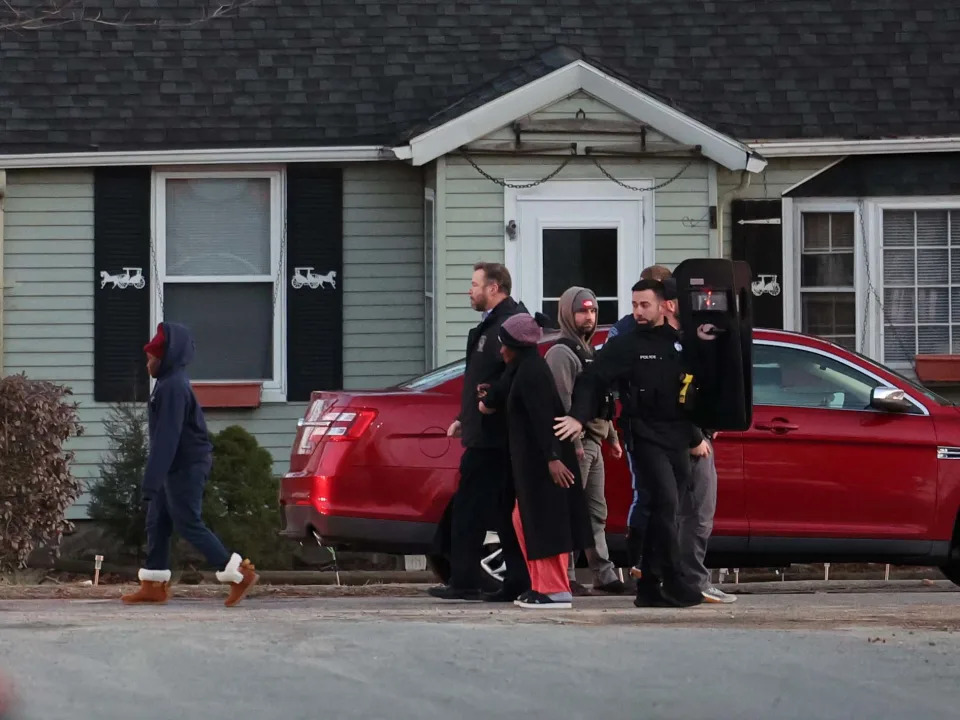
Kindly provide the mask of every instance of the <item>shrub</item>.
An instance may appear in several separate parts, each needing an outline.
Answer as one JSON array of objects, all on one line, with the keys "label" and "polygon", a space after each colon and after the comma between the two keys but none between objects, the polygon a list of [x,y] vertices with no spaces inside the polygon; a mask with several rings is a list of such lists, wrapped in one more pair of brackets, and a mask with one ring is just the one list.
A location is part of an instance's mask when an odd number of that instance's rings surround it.
[{"label": "shrub", "polygon": [[80,436],[84,431],[77,418],[77,405],[64,399],[73,393],[69,388],[46,381],[31,380],[23,373],[0,378],[0,569],[24,568],[29,554],[39,546],[47,545],[57,549],[63,532],[72,529],[72,524],[65,520],[65,512],[82,493],[82,485],[72,474],[71,469],[74,453],[63,450],[64,443],[72,436]]},{"label": "shrub", "polygon": [[91,499],[88,509],[90,518],[101,523],[106,533],[120,542],[123,548],[135,554],[138,564],[141,559],[146,541],[145,516],[140,500],[140,490],[149,450],[149,443],[145,403],[121,403],[111,406],[111,412],[104,424],[111,447],[100,463],[100,476],[90,489]]},{"label": "shrub", "polygon": [[240,426],[233,425],[213,436],[213,464],[204,499],[204,518],[212,530],[219,535],[226,546],[249,558],[260,569],[291,569],[293,562],[294,548],[291,542],[278,536],[280,520],[277,491],[278,483],[272,472],[273,461],[269,452],[258,444],[256,438]]}]

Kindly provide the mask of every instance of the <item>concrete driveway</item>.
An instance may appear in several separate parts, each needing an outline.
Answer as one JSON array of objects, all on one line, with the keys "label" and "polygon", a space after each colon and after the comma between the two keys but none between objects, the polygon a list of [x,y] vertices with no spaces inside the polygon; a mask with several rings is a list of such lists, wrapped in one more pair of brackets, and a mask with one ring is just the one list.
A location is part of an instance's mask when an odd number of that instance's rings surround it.
[{"label": "concrete driveway", "polygon": [[813,720],[840,718],[956,718],[960,702],[960,593],[939,589],[919,592],[831,593],[744,595],[732,606],[707,605],[687,610],[636,610],[627,598],[581,598],[573,612],[537,612],[477,603],[440,603],[426,597],[255,597],[229,611],[212,599],[178,599],[164,607],[125,608],[113,600],[0,600],[0,672],[12,678],[22,699],[14,718],[185,719],[285,718],[478,718],[674,718],[791,718]]}]

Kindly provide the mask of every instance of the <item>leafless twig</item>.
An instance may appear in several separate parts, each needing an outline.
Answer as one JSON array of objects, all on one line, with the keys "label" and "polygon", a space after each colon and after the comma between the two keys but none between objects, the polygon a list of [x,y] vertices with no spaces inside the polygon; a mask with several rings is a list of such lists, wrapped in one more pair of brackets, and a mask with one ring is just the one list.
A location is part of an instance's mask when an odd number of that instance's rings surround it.
[{"label": "leafless twig", "polygon": [[35,8],[28,11],[14,6],[9,0],[0,0],[0,30],[29,31],[45,30],[71,24],[87,24],[112,27],[128,28],[184,29],[198,26],[235,13],[244,7],[258,3],[261,0],[232,0],[228,2],[221,2],[217,7],[203,10],[199,17],[182,21],[157,19],[150,21],[138,21],[128,12],[118,19],[106,19],[101,12],[89,12],[86,7],[71,0],[64,0],[52,3],[46,7]]}]

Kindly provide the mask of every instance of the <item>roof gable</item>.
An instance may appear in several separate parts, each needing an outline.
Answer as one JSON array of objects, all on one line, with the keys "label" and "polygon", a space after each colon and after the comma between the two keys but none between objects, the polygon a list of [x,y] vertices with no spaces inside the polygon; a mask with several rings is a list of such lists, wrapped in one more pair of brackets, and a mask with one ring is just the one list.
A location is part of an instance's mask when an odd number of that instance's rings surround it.
[{"label": "roof gable", "polygon": [[632,119],[651,126],[680,143],[700,148],[703,155],[731,170],[761,171],[767,163],[746,146],[681,113],[655,97],[636,89],[581,60],[576,60],[425,132],[411,139],[408,144],[394,149],[398,157],[410,159],[414,165],[422,165],[493,132],[514,120],[533,113],[579,91],[584,92]]}]

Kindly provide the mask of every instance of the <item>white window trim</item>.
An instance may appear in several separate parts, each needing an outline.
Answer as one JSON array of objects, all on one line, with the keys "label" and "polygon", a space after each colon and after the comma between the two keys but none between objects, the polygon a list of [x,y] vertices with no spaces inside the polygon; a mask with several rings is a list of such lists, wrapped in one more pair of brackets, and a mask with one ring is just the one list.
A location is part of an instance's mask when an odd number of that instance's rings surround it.
[{"label": "white window trim", "polygon": [[[426,272],[427,252],[426,233],[424,233],[424,278],[425,288],[424,292],[425,298],[431,301],[432,313],[432,330],[428,331],[424,322],[425,345],[429,344],[432,349],[431,357],[426,357],[426,371],[434,370],[438,364],[437,331],[437,300],[436,296],[437,278],[437,227],[436,194],[433,189],[425,188],[424,193],[424,226],[426,226],[427,210],[427,205],[429,201],[432,214],[431,222],[432,234],[431,242],[432,248],[431,266],[433,274],[433,278],[426,278]],[[432,332],[433,338],[426,337],[428,332]],[[428,281],[433,290],[427,291]]]},{"label": "white window trim", "polygon": [[265,380],[256,379],[223,381],[211,380],[195,381],[199,384],[236,384],[255,382],[262,382],[261,403],[286,403],[286,273],[284,268],[277,274],[284,230],[285,204],[285,174],[282,168],[253,167],[248,169],[233,169],[227,170],[207,169],[187,170],[155,169],[152,176],[151,211],[151,234],[155,251],[154,289],[151,293],[151,330],[163,319],[158,298],[162,299],[166,277],[166,248],[165,197],[166,181],[170,179],[208,179],[215,178],[268,179],[270,183],[270,274],[262,276],[199,276],[190,280],[179,279],[173,282],[230,282],[258,280],[262,282],[280,283],[274,306],[273,339],[273,378]]},{"label": "white window trim", "polygon": [[[855,267],[854,286],[856,294],[857,329],[857,350],[875,361],[884,364],[883,355],[884,325],[882,308],[873,294],[868,292],[868,264],[873,287],[882,299],[883,289],[883,259],[882,246],[884,210],[960,210],[960,195],[953,196],[881,197],[862,198],[797,199],[783,198],[783,217],[793,219],[784,225],[783,240],[784,285],[784,329],[800,332],[801,328],[800,275],[800,262],[801,214],[805,212],[853,212],[855,216]],[[911,369],[898,362],[889,367],[899,370]],[[862,325],[865,319],[867,324],[865,334]]]},{"label": "white window trim", "polygon": [[[554,179],[530,188],[505,187],[504,192],[504,227],[518,216],[518,203],[525,200],[548,201],[618,201],[629,200],[641,203],[641,248],[639,265],[632,274],[632,268],[620,268],[620,274],[636,275],[630,285],[637,281],[643,268],[654,264],[656,251],[655,222],[656,191],[639,192],[620,187],[606,180],[586,179]],[[522,267],[521,232],[518,226],[515,239],[511,239],[504,233],[504,263],[511,273],[513,284],[512,296],[519,301],[523,296],[524,276],[529,276],[535,271]],[[635,187],[648,188],[653,187],[655,180],[650,178],[627,178],[622,181]],[[506,182],[513,185],[520,185],[535,182],[537,178],[507,178]],[[596,223],[585,223],[582,227],[595,227]],[[564,223],[562,227],[575,227],[569,223]]]}]

